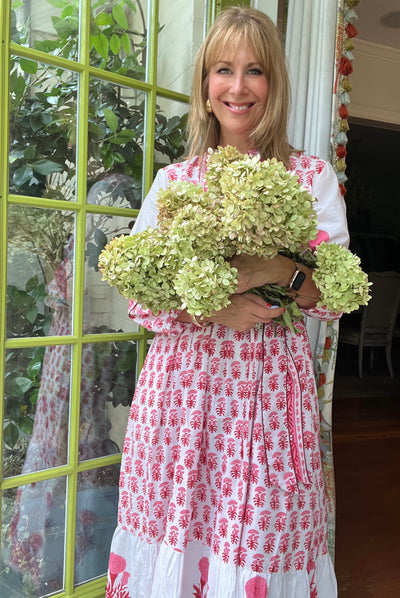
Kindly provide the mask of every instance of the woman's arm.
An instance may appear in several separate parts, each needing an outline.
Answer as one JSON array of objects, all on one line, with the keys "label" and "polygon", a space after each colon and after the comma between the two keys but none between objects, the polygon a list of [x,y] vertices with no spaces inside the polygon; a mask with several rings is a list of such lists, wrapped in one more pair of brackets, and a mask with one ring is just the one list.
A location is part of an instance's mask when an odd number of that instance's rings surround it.
[{"label": "woman's arm", "polygon": [[[288,289],[288,294],[294,298],[300,307],[307,309],[314,307],[319,300],[320,294],[312,278],[312,269],[295,263],[294,261],[280,254],[269,260],[256,256],[249,256],[245,254],[241,254],[234,257],[231,261],[231,265],[238,269],[238,293],[242,293],[254,287],[260,287],[266,284],[275,284]],[[297,291],[289,288],[293,275],[299,269],[304,273],[305,277],[300,289]]]},{"label": "woman's arm", "polygon": [[248,293],[242,294],[235,294],[230,297],[231,303],[226,307],[216,312],[211,317],[192,318],[185,309],[177,316],[177,321],[188,323],[195,323],[200,326],[206,326],[210,323],[217,323],[234,329],[240,331],[244,331],[254,327],[259,323],[268,323],[274,318],[282,314],[286,310],[281,307],[274,307],[268,304],[260,296]]}]

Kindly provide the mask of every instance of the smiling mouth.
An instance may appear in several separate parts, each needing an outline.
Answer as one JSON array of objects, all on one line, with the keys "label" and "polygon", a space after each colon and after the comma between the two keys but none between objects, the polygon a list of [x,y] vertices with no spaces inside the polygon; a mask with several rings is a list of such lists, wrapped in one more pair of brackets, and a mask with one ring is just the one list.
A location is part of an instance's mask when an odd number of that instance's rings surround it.
[{"label": "smiling mouth", "polygon": [[229,102],[225,102],[225,105],[229,108],[236,111],[243,111],[247,110],[253,106],[254,105],[253,103],[243,104],[237,105],[239,104],[234,104]]}]

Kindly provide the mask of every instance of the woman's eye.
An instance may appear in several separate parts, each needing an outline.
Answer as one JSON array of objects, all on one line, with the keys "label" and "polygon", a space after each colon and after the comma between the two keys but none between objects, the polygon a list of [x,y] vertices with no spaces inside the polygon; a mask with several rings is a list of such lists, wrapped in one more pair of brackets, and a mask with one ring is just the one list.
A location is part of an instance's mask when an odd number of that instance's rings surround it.
[{"label": "woman's eye", "polygon": [[230,73],[230,69],[226,68],[227,67],[223,67],[217,70],[219,71],[216,71],[220,74],[228,74]]},{"label": "woman's eye", "polygon": [[262,70],[257,68],[254,68],[249,70],[249,74],[254,75],[262,75]]}]

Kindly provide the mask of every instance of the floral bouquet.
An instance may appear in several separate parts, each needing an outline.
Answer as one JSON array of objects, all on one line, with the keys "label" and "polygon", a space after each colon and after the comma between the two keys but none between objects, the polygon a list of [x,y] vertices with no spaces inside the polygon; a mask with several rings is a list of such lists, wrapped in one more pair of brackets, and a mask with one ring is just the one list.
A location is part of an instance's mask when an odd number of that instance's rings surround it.
[{"label": "floral bouquet", "polygon": [[[321,294],[318,305],[335,312],[350,312],[367,303],[369,296],[367,275],[361,270],[359,258],[342,246],[322,242],[312,251],[309,243],[317,238],[317,220],[313,207],[314,197],[298,183],[296,175],[287,171],[283,164],[275,159],[262,161],[258,155],[242,154],[230,145],[215,151],[209,150],[206,175],[206,192],[201,185],[183,181],[173,183],[157,195],[158,228],[150,228],[130,236],[120,236],[112,239],[102,252],[99,259],[99,268],[105,280],[127,298],[133,299],[156,314],[161,310],[185,309],[193,316],[209,316],[230,304],[230,297],[237,289],[238,271],[228,262],[234,255],[242,253],[270,259],[280,253],[313,268],[313,279]],[[250,291],[260,294],[271,303],[287,307],[285,313],[275,320],[294,330],[292,323],[302,317],[300,309],[284,288],[271,284]]]}]

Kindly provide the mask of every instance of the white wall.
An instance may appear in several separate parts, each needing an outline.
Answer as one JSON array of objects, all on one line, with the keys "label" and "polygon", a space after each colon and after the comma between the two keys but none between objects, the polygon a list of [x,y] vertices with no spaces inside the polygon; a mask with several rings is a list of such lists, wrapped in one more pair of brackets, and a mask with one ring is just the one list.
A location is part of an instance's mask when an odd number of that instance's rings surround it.
[{"label": "white wall", "polygon": [[204,34],[204,27],[205,7],[204,3],[194,0],[180,0],[179,7],[174,4],[173,9],[171,1],[161,0],[159,10],[159,23],[163,28],[158,37],[158,71],[157,82],[159,86],[182,93],[190,95],[195,55],[203,40]]},{"label": "white wall", "polygon": [[387,46],[380,45],[356,38],[355,42],[353,67],[355,71],[349,76],[352,85],[351,102],[348,108],[350,116],[382,122],[400,124],[400,50]]}]

